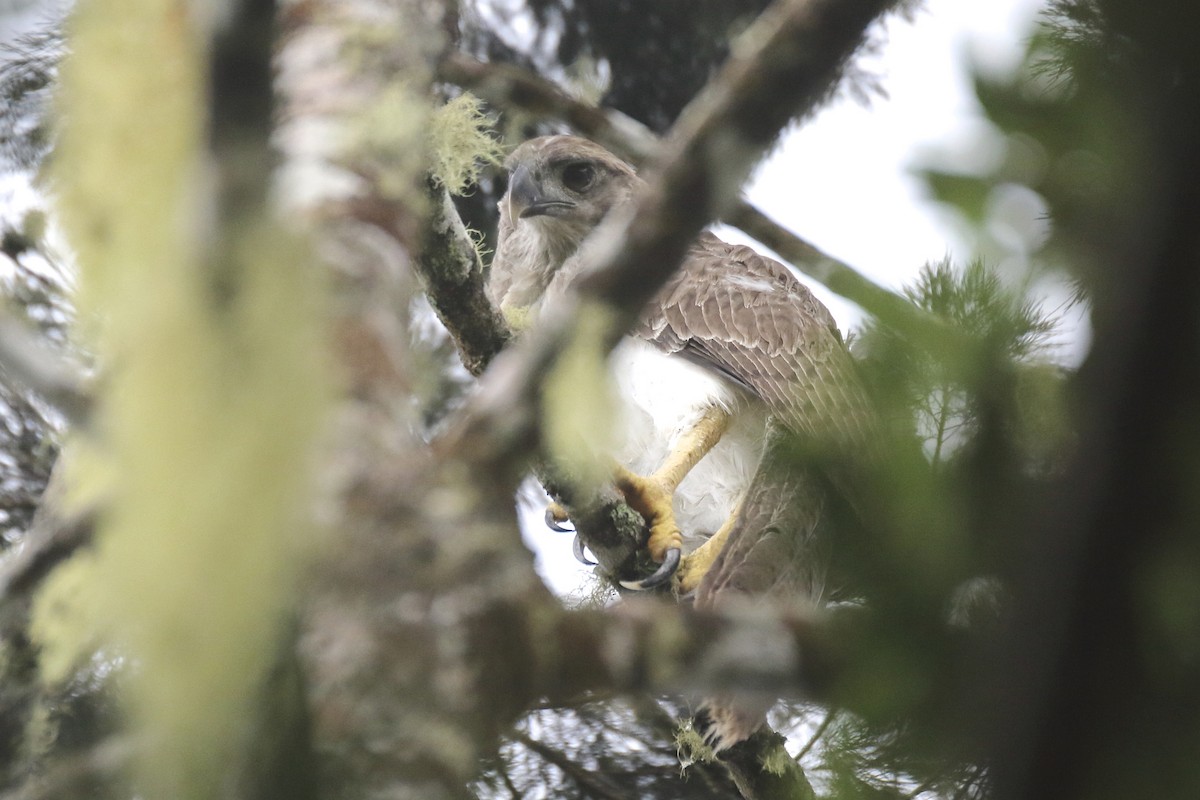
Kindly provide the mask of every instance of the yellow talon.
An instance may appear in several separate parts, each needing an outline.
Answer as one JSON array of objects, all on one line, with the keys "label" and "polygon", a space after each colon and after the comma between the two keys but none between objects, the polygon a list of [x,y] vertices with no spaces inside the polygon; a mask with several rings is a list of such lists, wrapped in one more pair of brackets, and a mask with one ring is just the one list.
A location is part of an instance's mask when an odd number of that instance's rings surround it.
[{"label": "yellow talon", "polygon": [[689,594],[697,589],[723,549],[741,513],[742,508],[740,501],[729,517],[717,532],[694,551],[683,559],[673,579],[673,587],[677,595]]},{"label": "yellow talon", "polygon": [[703,579],[712,563],[710,558],[706,563],[702,563],[690,555],[682,559],[680,566],[673,579],[673,589],[677,595],[686,595],[696,590]]},{"label": "yellow talon", "polygon": [[547,527],[556,532],[573,532],[572,528],[564,527],[563,524],[569,522],[569,514],[563,506],[556,502],[551,502],[546,508],[544,515],[544,520]]},{"label": "yellow talon", "polygon": [[[708,407],[696,422],[678,438],[664,461],[653,474],[647,477],[636,474],[620,465],[614,466],[615,485],[624,494],[626,502],[645,518],[649,531],[646,548],[653,561],[663,565],[653,575],[641,580],[621,583],[628,588],[638,590],[650,588],[666,582],[679,568],[683,537],[673,511],[673,495],[688,473],[717,443],[730,424],[730,413],[716,405]],[[696,561],[697,569],[701,568],[702,561]]]},{"label": "yellow talon", "polygon": [[652,559],[660,564],[670,548],[682,548],[682,534],[675,520],[672,503],[673,497],[671,490],[655,477],[642,477],[622,467],[617,467],[615,484],[623,494],[627,503],[645,518],[650,532],[649,538],[646,546]]}]

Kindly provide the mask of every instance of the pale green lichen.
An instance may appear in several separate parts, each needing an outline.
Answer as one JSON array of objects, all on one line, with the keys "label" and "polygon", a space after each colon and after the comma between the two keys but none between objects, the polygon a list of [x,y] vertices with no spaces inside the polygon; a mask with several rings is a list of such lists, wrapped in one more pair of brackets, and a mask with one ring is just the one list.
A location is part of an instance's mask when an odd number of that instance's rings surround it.
[{"label": "pale green lichen", "polygon": [[45,697],[41,697],[33,705],[27,725],[25,741],[21,742],[28,752],[27,757],[34,759],[42,759],[53,750],[59,734],[59,725],[46,701]]},{"label": "pale green lichen", "polygon": [[[201,169],[196,155],[203,135],[203,106],[198,102],[204,78],[199,66],[204,42],[186,25],[179,24],[178,4],[164,0],[130,0],[120,3],[81,3],[72,19],[71,54],[62,64],[58,100],[64,125],[58,134],[50,177],[57,206],[80,262],[91,265],[80,277],[81,304],[103,309],[126,294],[139,292],[135,275],[125,273],[122,266],[132,261],[166,263],[175,261],[181,232],[199,215],[184,202],[190,180]],[[81,313],[85,325],[96,317]]]},{"label": "pale green lichen", "polygon": [[696,763],[710,764],[716,762],[717,756],[691,724],[690,722],[686,722],[677,729],[675,736],[677,755],[683,770]]},{"label": "pale green lichen", "polygon": [[577,481],[584,490],[599,487],[611,478],[611,465],[605,454],[611,451],[611,437],[616,425],[616,404],[608,373],[607,352],[603,344],[616,322],[614,312],[600,303],[582,304],[576,315],[576,326],[554,366],[546,377],[542,392],[544,434],[550,453]]},{"label": "pale green lichen", "polygon": [[422,8],[413,4],[374,5],[369,14],[341,21],[337,29],[342,40],[340,56],[344,70],[356,78],[351,90],[363,96],[348,106],[339,123],[344,136],[343,159],[370,179],[373,193],[418,213],[427,207],[424,182],[429,166],[429,138],[433,109],[427,90],[432,78],[430,66],[442,51],[443,39],[440,30],[430,26]]},{"label": "pale green lichen", "polygon": [[569,90],[576,100],[588,105],[600,106],[611,81],[597,60],[589,55],[583,54],[565,68],[565,73]]},{"label": "pale green lichen", "polygon": [[425,173],[427,166],[428,131],[431,117],[428,100],[422,93],[400,78],[379,90],[372,102],[345,122],[347,139],[347,157],[353,163],[365,165],[374,177],[377,192],[388,198],[418,206],[425,202],[423,193],[419,188],[419,177]]},{"label": "pale green lichen", "polygon": [[431,173],[435,181],[446,188],[451,194],[462,195],[477,183],[483,164],[499,165],[502,154],[500,144],[492,132],[496,120],[482,110],[482,101],[468,93],[463,93],[436,110],[430,118],[428,135],[432,161]]},{"label": "pale green lichen", "polygon": [[[380,193],[420,206],[415,189],[421,176],[429,174],[436,184],[459,196],[476,184],[484,164],[499,165],[503,153],[500,142],[493,132],[496,118],[484,112],[482,101],[464,92],[437,109],[432,108],[422,87],[428,76],[393,67],[390,71],[399,75],[377,90],[373,100],[345,121],[347,134],[347,154],[350,162],[369,164]],[[400,41],[404,35],[395,30],[381,30],[379,25],[353,31],[345,50],[360,69],[367,69],[391,53],[427,49],[429,43]],[[424,71],[424,65],[415,65],[418,73]]]},{"label": "pale green lichen", "polygon": [[782,776],[797,766],[781,742],[777,742],[761,755],[760,764],[762,770],[776,776]]},{"label": "pale green lichen", "polygon": [[[90,321],[89,343],[106,369],[92,426],[69,446],[72,472],[66,511],[101,502],[93,548],[79,553],[52,576],[36,599],[32,628],[43,653],[44,678],[62,680],[100,638],[135,664],[123,696],[137,740],[147,743],[139,762],[147,795],[185,798],[218,797],[239,751],[247,713],[265,680],[292,596],[292,582],[312,539],[305,536],[310,459],[329,395],[318,274],[304,250],[253,213],[223,231],[220,243],[204,241],[208,182],[204,179],[205,77],[204,34],[189,26],[173,0],[97,0],[81,5],[73,24],[72,55],[62,64],[63,133],[53,175],[68,234],[80,258],[80,318]],[[236,275],[236,293],[214,304],[213,274]]]},{"label": "pale green lichen", "polygon": [[464,225],[464,230],[475,252],[479,263],[485,263],[492,250],[486,246],[486,239],[485,234],[481,231]]},{"label": "pale green lichen", "polygon": [[516,333],[521,333],[531,328],[534,322],[534,318],[532,312],[528,306],[517,306],[507,305],[502,307],[502,314],[508,326]]}]

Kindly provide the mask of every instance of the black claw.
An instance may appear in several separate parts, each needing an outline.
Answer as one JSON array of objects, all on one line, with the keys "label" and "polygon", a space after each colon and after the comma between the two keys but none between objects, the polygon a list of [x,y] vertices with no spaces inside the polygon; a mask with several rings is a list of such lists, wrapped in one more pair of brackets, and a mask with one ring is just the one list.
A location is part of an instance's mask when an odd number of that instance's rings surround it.
[{"label": "black claw", "polygon": [[574,532],[574,527],[564,527],[561,523],[555,516],[553,512],[553,507],[548,506],[545,512],[544,521],[548,528],[555,532],[563,533],[570,532]]},{"label": "black claw", "polygon": [[679,567],[681,559],[681,548],[670,548],[666,552],[663,562],[655,572],[646,578],[638,581],[620,581],[622,586],[631,590],[645,590],[654,588],[661,585],[671,579]]},{"label": "black claw", "polygon": [[587,557],[584,545],[580,536],[576,534],[573,541],[573,553],[576,559],[581,563],[587,566],[594,566],[598,563],[591,560]]}]

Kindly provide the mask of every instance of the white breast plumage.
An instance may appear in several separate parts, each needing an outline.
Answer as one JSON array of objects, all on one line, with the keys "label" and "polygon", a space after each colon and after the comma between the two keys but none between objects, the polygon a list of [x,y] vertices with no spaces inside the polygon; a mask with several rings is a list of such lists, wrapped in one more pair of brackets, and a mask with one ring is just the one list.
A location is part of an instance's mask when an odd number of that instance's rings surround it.
[{"label": "white breast plumage", "polygon": [[680,436],[696,424],[707,408],[716,405],[736,413],[729,431],[683,480],[674,496],[674,511],[688,550],[700,544],[726,521],[755,473],[761,455],[765,416],[757,400],[715,373],[675,355],[668,355],[646,342],[628,337],[614,350],[610,362],[621,403],[620,414],[623,429],[618,432],[616,454],[618,461],[637,474],[649,475],[659,467]]}]

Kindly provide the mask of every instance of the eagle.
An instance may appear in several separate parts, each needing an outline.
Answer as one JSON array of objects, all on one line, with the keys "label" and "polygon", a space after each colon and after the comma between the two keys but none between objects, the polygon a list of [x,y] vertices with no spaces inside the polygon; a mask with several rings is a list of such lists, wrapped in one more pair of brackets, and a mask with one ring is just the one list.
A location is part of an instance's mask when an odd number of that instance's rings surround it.
[{"label": "eagle", "polygon": [[[746,246],[728,243],[705,231],[694,241],[674,275],[645,307],[635,328],[617,345],[610,358],[611,376],[620,398],[619,425],[612,454],[615,485],[648,522],[648,555],[663,566],[649,578],[622,582],[628,589],[645,589],[669,580],[680,597],[692,596],[696,608],[716,608],[739,602],[820,603],[823,591],[827,481],[795,457],[796,441],[814,454],[865,449],[871,434],[871,413],[853,361],[828,309],[783,265]],[[488,275],[487,294],[508,318],[528,325],[563,296],[586,268],[583,243],[611,211],[628,206],[644,184],[633,167],[598,144],[577,136],[557,135],[526,140],[507,157],[508,189],[499,204],[498,244]],[[696,716],[696,728],[716,753],[746,739],[759,727],[773,699],[710,698]],[[553,507],[547,517],[565,523],[565,511]]]}]

